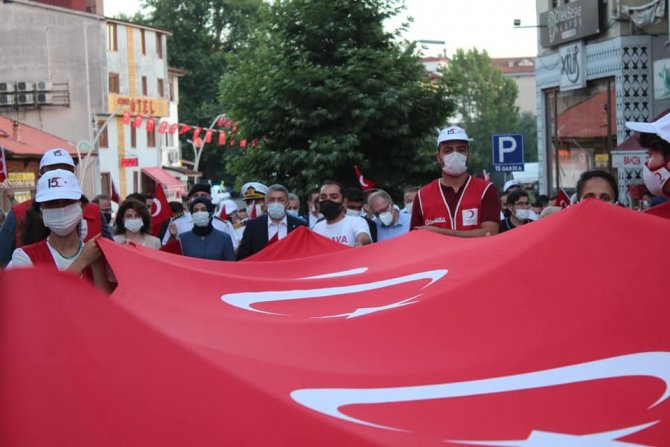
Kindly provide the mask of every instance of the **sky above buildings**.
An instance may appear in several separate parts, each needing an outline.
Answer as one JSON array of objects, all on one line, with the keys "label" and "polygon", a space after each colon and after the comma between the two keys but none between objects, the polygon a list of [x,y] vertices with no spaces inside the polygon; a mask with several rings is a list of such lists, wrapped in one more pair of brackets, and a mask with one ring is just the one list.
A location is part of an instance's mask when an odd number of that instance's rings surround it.
[{"label": "sky above buildings", "polygon": [[[537,25],[535,0],[405,0],[408,9],[402,16],[413,16],[414,20],[404,38],[411,40],[445,41],[444,45],[440,44],[424,44],[424,56],[437,56],[445,53],[449,57],[459,48],[469,49],[475,47],[479,49],[486,49],[491,57],[537,56],[537,28],[513,28],[514,19],[520,19],[522,25]],[[133,14],[140,9],[140,0],[105,0],[105,15],[112,17],[121,12]],[[394,29],[403,21],[401,16],[388,25]]]}]

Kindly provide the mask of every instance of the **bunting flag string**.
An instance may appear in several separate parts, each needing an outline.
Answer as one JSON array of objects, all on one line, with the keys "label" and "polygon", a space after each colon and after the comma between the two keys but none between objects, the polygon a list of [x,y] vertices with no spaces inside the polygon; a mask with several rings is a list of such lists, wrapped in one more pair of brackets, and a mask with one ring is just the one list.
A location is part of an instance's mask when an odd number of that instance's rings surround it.
[{"label": "bunting flag string", "polygon": [[145,127],[148,132],[156,131],[160,134],[169,134],[174,135],[177,131],[180,136],[192,132],[192,141],[197,145],[208,143],[216,142],[218,146],[233,146],[237,145],[241,148],[245,148],[250,145],[255,148],[258,141],[254,139],[250,141],[237,135],[238,127],[238,123],[225,117],[220,117],[216,123],[216,128],[204,128],[182,123],[170,123],[167,121],[141,115],[132,116],[126,110],[123,114],[123,125],[131,125],[135,128]]}]

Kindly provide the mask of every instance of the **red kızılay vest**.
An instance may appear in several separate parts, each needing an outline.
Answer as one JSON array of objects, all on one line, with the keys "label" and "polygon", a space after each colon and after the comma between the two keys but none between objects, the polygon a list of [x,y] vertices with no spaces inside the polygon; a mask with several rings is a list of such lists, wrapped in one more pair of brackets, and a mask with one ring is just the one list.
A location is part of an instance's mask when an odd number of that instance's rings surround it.
[{"label": "red k\u0131z\u0131lay vest", "polygon": [[[46,239],[39,242],[21,247],[21,248],[28,256],[34,265],[43,265],[50,266],[57,269],[57,265],[54,259],[47,243]],[[89,267],[82,272],[82,276],[92,282],[93,282],[93,276],[91,268]]]},{"label": "red k\u0131z\u0131lay vest", "polygon": [[[102,228],[100,210],[98,205],[93,203],[88,203],[83,206],[82,213],[82,217],[86,220],[87,228],[86,233],[80,235],[85,242],[102,232]],[[15,247],[18,248],[23,246],[21,235],[21,222],[25,215],[26,211],[32,204],[34,200],[27,200],[16,205],[12,209],[16,220],[15,241]]]},{"label": "red k\u0131z\u0131lay vest", "polygon": [[[420,189],[418,193],[423,220],[423,224],[453,230],[466,230],[479,229],[481,225],[482,200],[486,192],[493,183],[469,175],[455,209],[451,210],[445,198],[441,187],[439,178]],[[451,219],[453,215],[455,222]]]}]

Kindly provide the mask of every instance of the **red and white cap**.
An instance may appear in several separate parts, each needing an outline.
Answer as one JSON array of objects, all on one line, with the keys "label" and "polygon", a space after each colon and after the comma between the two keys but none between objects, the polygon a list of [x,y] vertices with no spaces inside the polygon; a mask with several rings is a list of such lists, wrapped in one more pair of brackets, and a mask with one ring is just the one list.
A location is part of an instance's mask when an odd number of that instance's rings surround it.
[{"label": "red and white cap", "polygon": [[35,202],[44,202],[61,199],[80,200],[82,194],[80,185],[78,179],[72,172],[61,169],[54,169],[43,174],[39,179],[37,184]]},{"label": "red and white cap", "polygon": [[44,153],[40,161],[39,167],[40,171],[44,166],[61,165],[68,165],[74,168],[75,166],[73,159],[67,150],[62,148],[53,148]]},{"label": "red and white cap", "polygon": [[442,142],[454,140],[465,141],[469,142],[470,140],[465,130],[458,126],[451,126],[441,130],[437,138],[437,143],[438,147]]}]

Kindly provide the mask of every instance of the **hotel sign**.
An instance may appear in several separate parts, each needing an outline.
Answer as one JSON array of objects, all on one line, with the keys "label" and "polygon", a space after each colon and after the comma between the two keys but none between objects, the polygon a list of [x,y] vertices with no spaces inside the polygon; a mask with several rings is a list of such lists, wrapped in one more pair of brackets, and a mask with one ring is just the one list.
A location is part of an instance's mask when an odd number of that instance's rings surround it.
[{"label": "hotel sign", "polygon": [[540,34],[541,47],[546,48],[554,47],[569,42],[582,39],[586,37],[601,33],[601,0],[577,0],[540,14],[539,19],[541,29]]},{"label": "hotel sign", "polygon": [[152,98],[137,96],[124,96],[111,93],[108,97],[108,109],[109,113],[115,113],[121,116],[126,110],[132,115],[143,115],[159,117],[165,117],[169,115],[168,99]]}]

